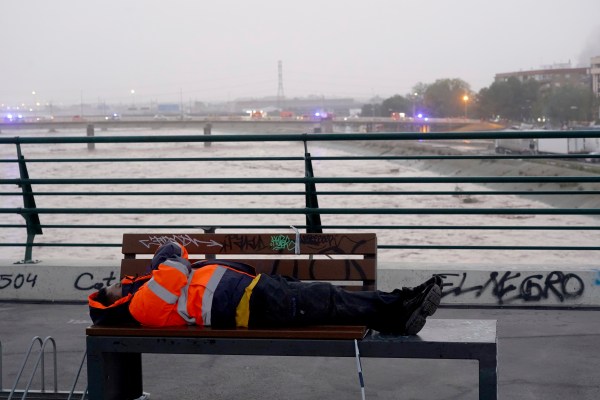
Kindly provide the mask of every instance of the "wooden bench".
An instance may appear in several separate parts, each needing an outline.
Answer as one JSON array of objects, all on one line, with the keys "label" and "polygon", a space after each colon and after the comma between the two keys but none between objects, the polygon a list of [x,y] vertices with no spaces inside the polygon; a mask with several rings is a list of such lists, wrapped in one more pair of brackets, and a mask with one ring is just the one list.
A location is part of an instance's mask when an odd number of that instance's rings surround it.
[{"label": "wooden bench", "polygon": [[[356,343],[362,357],[397,358],[474,359],[479,361],[479,399],[497,399],[497,354],[496,321],[484,320],[444,320],[431,318],[418,336],[402,336],[384,335],[361,326],[319,326],[299,328],[264,329],[216,329],[194,326],[162,328],[153,328],[133,326],[92,326],[86,329],[87,339],[88,388],[90,400],[123,400],[134,399],[143,393],[141,353],[298,356],[356,357]],[[125,234],[123,238],[121,276],[144,272],[148,267],[150,258],[161,244],[174,240],[185,245],[192,261],[209,258],[235,259],[251,264],[261,273],[287,275],[302,280],[330,281],[353,290],[372,290],[376,288],[376,264],[377,242],[375,234],[210,234]]]}]

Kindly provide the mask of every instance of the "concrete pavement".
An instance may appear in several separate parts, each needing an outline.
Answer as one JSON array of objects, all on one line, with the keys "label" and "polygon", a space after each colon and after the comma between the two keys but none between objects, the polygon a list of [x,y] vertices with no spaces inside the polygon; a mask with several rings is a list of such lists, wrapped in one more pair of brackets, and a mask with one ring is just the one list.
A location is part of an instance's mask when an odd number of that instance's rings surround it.
[{"label": "concrete pavement", "polygon": [[[433,316],[439,318],[498,319],[499,355],[499,399],[542,399],[546,400],[573,399],[600,399],[600,310],[494,309],[454,309],[442,308]],[[255,399],[274,398],[297,399],[326,398],[333,399],[361,399],[355,362],[352,358],[324,358],[144,355],[144,373],[145,389],[152,394],[151,399],[178,400],[208,398],[215,400],[237,398]],[[2,364],[3,389],[11,388],[33,336],[51,336],[55,338],[58,350],[59,390],[70,390],[85,348],[85,328],[89,323],[86,304],[43,304],[0,302],[0,339],[3,351]],[[398,360],[362,359],[367,399],[477,399],[477,367],[474,361],[438,360]],[[46,388],[52,388],[52,358],[46,357]],[[85,365],[77,390],[83,390],[87,382]],[[20,381],[25,382],[29,376],[29,371]],[[33,386],[39,388],[39,381]]]}]

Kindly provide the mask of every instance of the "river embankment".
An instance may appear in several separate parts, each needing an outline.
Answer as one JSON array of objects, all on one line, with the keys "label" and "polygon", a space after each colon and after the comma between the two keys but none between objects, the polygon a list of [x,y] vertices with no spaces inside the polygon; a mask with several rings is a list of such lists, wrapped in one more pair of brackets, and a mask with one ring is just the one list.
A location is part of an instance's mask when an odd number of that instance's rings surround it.
[{"label": "river embankment", "polygon": [[[491,176],[505,177],[516,176],[546,177],[561,176],[599,176],[600,166],[578,161],[557,159],[426,159],[424,160],[395,160],[390,162],[400,163],[411,168],[444,176]],[[369,141],[323,142],[319,145],[343,150],[354,154],[389,156],[416,156],[457,155],[494,154],[494,140],[455,141],[393,141],[377,140]],[[520,197],[541,202],[555,208],[600,208],[600,196],[593,194],[584,194],[590,190],[600,190],[600,185],[596,183],[583,183],[579,182],[555,183],[540,182],[538,183],[487,183],[480,186],[493,190],[544,191],[579,191],[583,194],[556,195],[544,194],[521,195]]]}]

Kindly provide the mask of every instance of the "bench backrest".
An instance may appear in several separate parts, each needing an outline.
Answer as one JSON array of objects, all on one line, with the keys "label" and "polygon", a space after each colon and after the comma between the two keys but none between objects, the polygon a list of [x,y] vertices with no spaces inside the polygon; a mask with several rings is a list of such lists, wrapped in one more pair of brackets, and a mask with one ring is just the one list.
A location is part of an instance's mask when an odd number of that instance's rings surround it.
[{"label": "bench backrest", "polygon": [[149,261],[159,246],[170,241],[177,241],[185,246],[192,262],[204,259],[217,258],[242,261],[255,267],[258,273],[287,275],[305,281],[315,280],[328,281],[351,289],[372,290],[376,288],[376,260],[377,244],[376,235],[371,233],[299,234],[264,233],[222,234],[185,233],[181,234],[166,233],[144,234],[128,234],[123,234],[121,276],[144,273],[149,267]]}]

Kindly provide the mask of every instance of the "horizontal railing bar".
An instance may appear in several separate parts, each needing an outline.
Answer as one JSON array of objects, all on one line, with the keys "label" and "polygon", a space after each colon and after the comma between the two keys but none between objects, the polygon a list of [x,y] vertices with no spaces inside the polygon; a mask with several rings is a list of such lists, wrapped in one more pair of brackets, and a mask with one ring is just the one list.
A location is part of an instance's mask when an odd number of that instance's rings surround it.
[{"label": "horizontal railing bar", "polygon": [[[41,224],[40,227],[46,229],[64,229],[79,228],[88,229],[92,228],[101,229],[127,229],[131,228],[136,229],[153,229],[158,228],[181,229],[192,229],[203,230],[207,227],[203,227],[196,224],[191,225],[173,224],[116,224],[112,225],[104,224]],[[264,225],[221,225],[215,227],[218,229],[283,229],[290,230],[290,225]],[[26,225],[0,225],[0,227],[22,228],[26,227]],[[305,229],[307,226],[299,225],[293,225],[299,229]]]},{"label": "horizontal railing bar", "polygon": [[137,214],[303,214],[341,214],[374,215],[378,214],[387,215],[399,214],[403,215],[410,214],[450,215],[454,214],[465,215],[483,215],[487,214],[496,215],[600,215],[600,209],[580,208],[521,208],[517,209],[497,208],[281,208],[277,209],[271,208],[176,208],[69,208],[0,208],[0,214]]},{"label": "horizontal railing bar", "polygon": [[[600,190],[581,190],[547,191],[536,190],[530,191],[468,191],[379,191],[375,192],[371,191],[317,191],[313,194],[320,195],[366,195],[370,196],[387,195],[408,195],[412,196],[421,195],[442,195],[447,196],[486,195],[488,196],[501,195],[600,195]],[[191,196],[200,195],[205,196],[234,195],[238,196],[255,195],[270,195],[277,196],[282,195],[305,196],[307,192],[301,191],[260,191],[250,192],[228,191],[209,192],[205,191],[181,192],[176,191],[162,192],[128,192],[124,191],[112,192],[93,192],[88,191],[84,192],[1,192],[0,196],[18,196],[32,194],[36,196],[82,196],[86,195],[91,196],[96,196],[103,195],[110,196],[114,195],[141,196],[165,196],[180,195]]]},{"label": "horizontal railing bar", "polygon": [[[310,159],[316,161],[341,161],[389,160],[463,160],[484,159],[488,160],[541,159],[570,159],[589,158],[591,159],[600,158],[600,154],[579,153],[563,154],[520,154],[516,153],[511,155],[427,155],[403,156],[311,156]],[[194,162],[249,161],[304,161],[304,157],[291,156],[289,157],[230,157],[166,158],[148,158],[144,157],[136,158],[68,158],[46,159],[26,158],[27,163],[36,162],[42,163],[53,162],[65,163],[70,162],[78,163],[103,162]],[[0,159],[0,162],[15,163],[20,160],[15,159]]]},{"label": "horizontal railing bar", "polygon": [[312,183],[316,184],[335,183],[431,183],[531,183],[600,182],[600,176],[488,176],[456,177],[324,177],[314,178],[310,177],[264,178],[253,177],[249,178],[92,178],[88,179],[72,178],[47,178],[25,179],[0,179],[0,184],[13,184],[17,185],[28,184],[55,184],[59,185],[78,184],[279,184],[283,183],[298,184]]},{"label": "horizontal railing bar", "polygon": [[600,137],[600,130],[579,130],[577,131],[527,131],[525,135],[521,132],[504,132],[496,131],[474,132],[395,133],[394,132],[361,134],[332,133],[308,134],[258,134],[236,135],[199,135],[147,136],[130,136],[56,137],[52,136],[46,137],[22,137],[0,138],[0,144],[35,144],[58,143],[151,143],[170,142],[175,143],[188,142],[293,142],[354,141],[373,141],[448,140],[491,139],[507,138],[524,139],[547,138],[588,138]]},{"label": "horizontal railing bar", "polygon": [[[398,250],[406,249],[441,250],[508,250],[512,251],[527,250],[543,250],[547,251],[551,250],[570,251],[599,251],[600,247],[570,246],[465,246],[443,245],[378,245],[377,249]],[[121,247],[122,243],[34,243],[32,247]],[[0,247],[22,247],[27,246],[27,243],[0,243]]]},{"label": "horizontal railing bar", "polygon": [[24,247],[28,246],[37,247],[121,247],[123,243],[71,243],[46,243],[41,242],[37,243],[30,244],[24,243],[0,243],[0,247]]},{"label": "horizontal railing bar", "polygon": [[[586,231],[600,230],[600,226],[548,226],[544,225],[526,226],[502,225],[464,225],[460,226],[436,225],[317,225],[310,228],[319,229],[342,229],[351,230],[355,229],[384,230],[543,230]],[[149,229],[158,228],[181,229],[203,229],[197,225],[183,225],[179,224],[163,225],[113,224],[115,225],[101,224],[41,224],[40,227],[44,229],[128,229]],[[218,225],[218,229],[289,229],[289,225]],[[25,228],[27,225],[0,225],[0,228]],[[299,229],[305,229],[309,226],[301,225],[294,225]]]},{"label": "horizontal railing bar", "polygon": [[[178,192],[174,191],[166,192],[128,192],[124,191],[114,192],[93,192],[88,191],[84,192],[24,192],[0,193],[0,196],[17,196],[31,194],[38,196],[82,196],[86,195],[93,196],[110,196],[117,195],[121,196],[125,195],[130,196],[171,196],[176,195],[191,196],[200,195],[205,196],[234,195],[238,196],[255,195],[270,195],[268,196],[286,195],[305,196],[306,192],[294,191],[275,191],[271,192],[267,191],[243,192],[239,192],[235,191],[231,192],[200,192],[196,191],[192,192]],[[339,194],[344,194],[346,193],[340,192]],[[368,192],[363,193],[368,195]],[[324,193],[316,193],[319,194],[326,194]]]},{"label": "horizontal railing bar", "polygon": [[474,160],[483,159],[490,160],[539,159],[567,159],[571,158],[575,159],[584,158],[600,158],[600,155],[594,155],[587,153],[555,154],[521,154],[515,153],[510,155],[484,155],[426,155],[404,156],[331,156],[325,157],[315,156],[311,156],[311,160],[326,161],[348,161],[357,160],[361,161],[366,160],[445,160]]},{"label": "horizontal railing bar", "polygon": [[[163,158],[150,157],[128,158],[57,158],[53,159],[35,158],[26,158],[27,163],[34,162],[46,163],[47,162],[86,162],[84,163],[93,162],[193,162],[216,161],[304,161],[304,157],[296,156],[291,156],[287,157],[206,157],[195,157]],[[18,159],[0,159],[0,162],[18,162]]]}]

